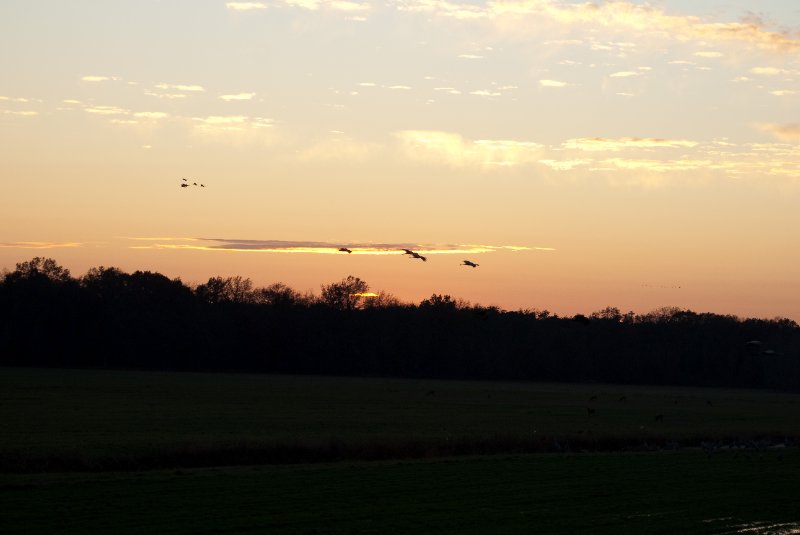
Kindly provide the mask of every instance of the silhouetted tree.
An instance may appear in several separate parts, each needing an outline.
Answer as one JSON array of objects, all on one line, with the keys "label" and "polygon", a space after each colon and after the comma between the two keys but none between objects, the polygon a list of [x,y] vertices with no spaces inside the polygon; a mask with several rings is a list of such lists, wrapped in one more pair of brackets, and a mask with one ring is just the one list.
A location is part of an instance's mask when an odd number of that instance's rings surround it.
[{"label": "silhouetted tree", "polygon": [[369,291],[369,285],[364,281],[357,277],[351,275],[343,279],[337,283],[332,283],[328,285],[322,285],[321,290],[321,302],[331,308],[339,310],[352,310],[358,307],[364,299],[363,294]]},{"label": "silhouetted tree", "polygon": [[254,291],[254,302],[271,306],[284,307],[295,305],[302,301],[302,296],[295,290],[280,282],[278,282],[263,288],[259,288]]},{"label": "silhouetted tree", "polygon": [[214,304],[226,302],[233,303],[245,303],[255,301],[252,282],[249,278],[243,278],[239,276],[225,278],[219,277],[212,277],[204,284],[200,285],[196,288],[195,292],[201,300],[210,304]]}]

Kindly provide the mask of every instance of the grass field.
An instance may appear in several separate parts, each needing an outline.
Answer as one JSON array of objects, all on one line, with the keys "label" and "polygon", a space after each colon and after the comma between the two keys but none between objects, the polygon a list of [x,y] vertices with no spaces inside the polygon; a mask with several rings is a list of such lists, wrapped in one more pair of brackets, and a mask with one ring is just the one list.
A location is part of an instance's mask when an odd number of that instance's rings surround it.
[{"label": "grass field", "polygon": [[[0,533],[395,533],[800,533],[800,395],[773,392],[604,385],[456,382],[347,378],[61,370],[0,369]],[[768,439],[787,447],[712,449],[692,448],[702,441],[735,440]],[[661,447],[671,443],[679,446],[672,452]]]},{"label": "grass field", "polygon": [[776,442],[800,437],[800,395],[758,391],[645,387],[639,386],[437,381],[416,380],[68,370],[0,369],[0,472],[205,466],[272,462],[421,457],[461,454],[640,449],[666,445],[695,446],[702,441],[769,438]]},{"label": "grass field", "polygon": [[800,533],[800,451],[794,449],[750,459],[727,452],[709,457],[698,451],[636,454],[554,454],[419,461],[271,466],[133,473],[27,474],[0,476],[0,531],[5,534],[100,533],[364,533],[387,534],[412,533],[512,534],[583,533],[607,534],[640,533]]}]

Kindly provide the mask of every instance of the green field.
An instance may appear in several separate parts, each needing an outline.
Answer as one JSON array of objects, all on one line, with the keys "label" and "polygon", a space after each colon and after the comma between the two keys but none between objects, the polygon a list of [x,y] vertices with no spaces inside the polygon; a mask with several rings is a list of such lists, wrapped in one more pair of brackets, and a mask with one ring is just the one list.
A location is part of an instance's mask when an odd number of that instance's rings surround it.
[{"label": "green field", "polygon": [[16,475],[0,477],[0,531],[5,534],[97,533],[373,533],[377,534],[422,533],[599,533],[800,533],[800,452],[793,448],[780,455],[773,451],[749,460],[726,452],[709,458],[701,452],[630,454],[555,454],[401,462],[347,463],[127,473]]},{"label": "green field", "polygon": [[[64,370],[0,369],[0,533],[388,533],[800,533],[800,395],[757,391],[619,386],[241,375]],[[771,446],[710,449],[694,447],[703,442],[736,440],[769,439]]]},{"label": "green field", "polygon": [[800,395],[758,391],[644,387],[640,386],[438,381],[373,378],[349,378],[65,370],[0,369],[0,470],[5,471],[42,471],[87,469],[180,467],[271,462],[418,457],[461,454],[581,451],[647,450],[667,445],[697,446],[701,441],[768,438],[774,442],[800,438]]}]

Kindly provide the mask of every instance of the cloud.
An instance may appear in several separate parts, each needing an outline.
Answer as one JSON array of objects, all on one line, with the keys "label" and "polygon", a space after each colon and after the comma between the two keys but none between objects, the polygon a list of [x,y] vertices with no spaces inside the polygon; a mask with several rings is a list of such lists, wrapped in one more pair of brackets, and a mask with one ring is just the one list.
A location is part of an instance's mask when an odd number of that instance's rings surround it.
[{"label": "cloud", "polygon": [[82,242],[30,242],[25,241],[21,242],[0,242],[0,248],[10,248],[33,249],[44,249],[67,248],[73,248],[80,247],[85,244]]},{"label": "cloud", "polygon": [[750,72],[754,74],[770,76],[774,76],[782,74],[791,74],[791,71],[785,69],[773,67],[755,67],[750,69]]},{"label": "cloud", "polygon": [[770,91],[770,94],[781,97],[784,96],[788,96],[793,95],[798,93],[798,91],[792,90],[772,90],[774,91]]},{"label": "cloud", "polygon": [[642,138],[630,137],[611,139],[613,138],[592,137],[594,138],[575,138],[567,140],[563,145],[566,148],[592,152],[597,151],[610,151],[615,152],[630,149],[682,148],[691,148],[697,146],[697,142],[685,140],[674,140],[658,138]]},{"label": "cloud", "polygon": [[160,93],[148,90],[145,90],[144,93],[148,96],[152,96],[157,98],[168,99],[183,99],[188,96],[184,93]]},{"label": "cloud", "polygon": [[558,160],[548,159],[543,159],[538,162],[558,171],[566,171],[574,169],[576,167],[590,165],[594,160],[584,159]]},{"label": "cloud", "polygon": [[370,4],[345,0],[282,0],[281,3],[286,6],[300,8],[313,11],[320,10],[327,10],[360,13],[371,10]]},{"label": "cloud", "polygon": [[480,55],[470,54],[461,54],[456,57],[463,59],[484,59],[484,56]]},{"label": "cloud", "polygon": [[640,76],[643,74],[641,72],[631,71],[619,71],[621,72],[616,72],[609,75],[611,77],[616,78],[620,78],[635,77]]},{"label": "cloud", "polygon": [[115,106],[87,106],[83,109],[88,113],[100,115],[127,115],[131,113],[129,110]]},{"label": "cloud", "polygon": [[149,245],[130,247],[140,249],[186,249],[190,250],[279,253],[334,254],[347,256],[337,249],[345,247],[351,250],[353,255],[393,255],[397,257],[406,257],[402,250],[407,249],[428,255],[445,254],[477,254],[504,251],[511,252],[534,251],[556,251],[551,247],[537,247],[506,245],[466,244],[439,244],[408,242],[388,243],[358,242],[343,241],[339,242],[319,241],[267,240],[212,238],[126,238],[132,240],[153,242]]},{"label": "cloud", "polygon": [[484,90],[477,90],[469,93],[469,94],[479,96],[493,97],[500,96],[503,94],[501,93],[496,91]]},{"label": "cloud", "polygon": [[215,115],[203,117],[192,117],[191,122],[195,134],[210,140],[214,140],[235,145],[264,144],[271,143],[275,137],[271,130],[275,123],[272,119],[261,117],[253,117],[242,115]]},{"label": "cloud", "polygon": [[788,141],[800,141],[800,124],[796,123],[792,124],[784,124],[764,123],[756,125],[757,128],[761,130],[769,133],[781,140]]},{"label": "cloud", "polygon": [[114,76],[108,77],[110,76],[104,76],[89,75],[81,77],[81,80],[87,82],[117,81],[122,79]]},{"label": "cloud", "polygon": [[[570,3],[552,0],[521,0],[489,1],[481,4],[443,0],[405,0],[396,6],[400,11],[427,13],[462,20],[486,20],[495,22],[500,30],[516,32],[522,35],[528,35],[531,25],[546,21],[569,28],[579,26],[603,27],[660,37],[671,40],[710,43],[740,43],[759,48],[789,52],[800,52],[800,37],[795,33],[784,31],[770,31],[762,21],[751,18],[738,22],[710,22],[697,16],[675,15],[668,14],[664,8],[646,4],[642,5],[627,1],[590,2]],[[566,41],[547,41],[562,44]]]},{"label": "cloud", "polygon": [[709,58],[719,58],[724,56],[724,54],[718,51],[700,51],[693,54],[698,57]]},{"label": "cloud", "polygon": [[559,81],[546,79],[538,80],[540,86],[545,87],[551,87],[558,88],[565,87],[571,85],[566,82]]},{"label": "cloud", "polygon": [[221,95],[219,98],[227,102],[234,101],[251,100],[256,94],[254,91],[249,93],[241,93],[235,94]]},{"label": "cloud", "polygon": [[670,160],[640,159],[613,158],[603,160],[600,164],[611,165],[620,169],[635,170],[643,170],[660,172],[683,171],[694,170],[713,167],[713,162],[709,160],[692,160],[688,159]]},{"label": "cloud", "polygon": [[204,92],[205,90],[202,86],[198,85],[186,85],[174,84],[160,83],[155,86],[159,89],[166,90],[173,90],[187,92]]},{"label": "cloud", "polygon": [[247,116],[237,115],[232,115],[228,116],[217,116],[197,117],[193,118],[199,128],[220,129],[234,129],[238,130],[247,126],[255,126],[261,128],[267,128],[273,126],[273,121],[269,119],[257,117],[258,118],[251,118]]},{"label": "cloud", "polygon": [[226,5],[227,8],[236,11],[245,11],[267,9],[267,5],[261,2],[227,2]]},{"label": "cloud", "polygon": [[540,158],[542,145],[532,142],[509,140],[500,140],[482,139],[470,141],[455,133],[438,131],[408,130],[395,133],[400,145],[401,149],[406,156],[415,160],[430,161],[459,167],[471,165],[486,166],[510,166],[535,162]]},{"label": "cloud", "polygon": [[31,116],[35,116],[39,114],[39,112],[31,110],[12,110],[0,109],[0,114],[8,115],[23,116],[29,117]]}]

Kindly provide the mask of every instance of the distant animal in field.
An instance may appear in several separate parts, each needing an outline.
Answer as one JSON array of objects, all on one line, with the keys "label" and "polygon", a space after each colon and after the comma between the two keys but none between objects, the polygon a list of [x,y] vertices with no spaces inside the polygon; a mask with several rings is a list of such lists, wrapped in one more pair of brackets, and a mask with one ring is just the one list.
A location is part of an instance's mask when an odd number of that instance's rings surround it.
[{"label": "distant animal in field", "polygon": [[587,416],[589,416],[590,417],[595,415],[596,413],[596,409],[589,407],[587,407]]},{"label": "distant animal in field", "polygon": [[463,260],[463,264],[460,264],[464,266],[469,266],[473,268],[479,267],[477,266],[480,264],[477,264],[468,260]]},{"label": "distant animal in field", "polygon": [[341,252],[347,252],[345,253],[351,254],[352,252],[353,251],[345,247],[342,247],[337,250]]},{"label": "distant animal in field", "polygon": [[619,397],[618,401],[623,402],[627,401],[627,397],[623,395],[624,396]]},{"label": "distant animal in field", "polygon": [[713,406],[713,404],[711,400],[707,399],[706,400],[706,404],[709,406]]},{"label": "distant animal in field", "polygon": [[426,392],[426,396],[434,396],[436,392],[434,390],[430,390]]},{"label": "distant animal in field", "polygon": [[663,414],[657,414],[655,417],[655,421],[658,422],[663,422],[664,418]]},{"label": "distant animal in field", "polygon": [[589,400],[590,402],[592,401],[596,401],[597,399],[597,395],[594,395],[590,396]]}]

